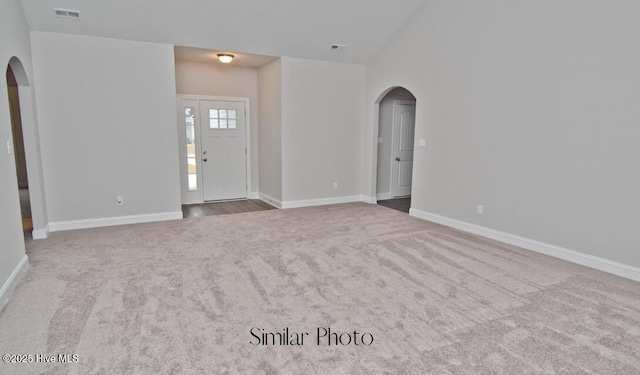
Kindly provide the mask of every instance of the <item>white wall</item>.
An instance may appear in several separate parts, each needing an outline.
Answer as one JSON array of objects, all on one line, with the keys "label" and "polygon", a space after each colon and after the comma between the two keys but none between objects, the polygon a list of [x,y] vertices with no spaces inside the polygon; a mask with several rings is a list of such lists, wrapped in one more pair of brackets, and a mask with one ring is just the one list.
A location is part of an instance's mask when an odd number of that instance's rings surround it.
[{"label": "white wall", "polygon": [[[48,208],[52,229],[74,227],[73,221],[147,215],[141,221],[149,220],[153,217],[174,217],[180,213],[180,196],[175,76],[173,46],[111,39],[40,32],[31,32],[33,56],[45,182],[47,188]],[[115,205],[118,194],[124,197],[124,206]]]},{"label": "white wall", "polygon": [[259,167],[260,171],[259,182],[261,198],[279,206],[282,200],[282,153],[281,130],[281,112],[282,104],[281,100],[282,92],[281,60],[278,59],[259,68],[258,73],[259,111]]},{"label": "white wall", "polygon": [[382,138],[382,143],[378,143],[377,164],[377,186],[376,191],[377,195],[389,195],[391,184],[392,150],[393,114],[393,104],[394,100],[403,100],[415,102],[415,98],[410,92],[403,88],[399,87],[389,92],[379,104],[379,125],[378,138]]},{"label": "white wall", "polygon": [[31,58],[28,27],[19,0],[3,0],[0,4],[0,129],[0,310],[4,305],[18,280],[22,265],[26,265],[26,258],[21,219],[14,154],[7,154],[7,142],[13,144],[6,78],[5,72],[10,59],[15,56],[21,60],[30,81],[32,77]]},{"label": "white wall", "polygon": [[[361,127],[364,119],[366,72],[366,66],[282,57],[282,187],[283,201],[289,202],[361,196]],[[333,188],[333,182],[338,182],[338,189]]]},{"label": "white wall", "polygon": [[250,102],[250,142],[251,158],[250,162],[251,168],[251,193],[258,193],[259,176],[258,129],[258,70],[254,68],[225,65],[218,63],[189,62],[185,61],[176,61],[176,89],[178,94],[214,96],[248,97]]},{"label": "white wall", "polygon": [[[374,103],[385,90],[394,86],[404,86],[417,97],[416,139],[425,138],[428,146],[415,150],[413,208],[640,268],[640,253],[637,239],[640,174],[636,172],[640,158],[640,74],[640,51],[638,47],[640,2],[583,0],[514,2],[501,0],[471,1],[434,0],[426,3],[368,67],[366,148],[367,163],[364,190],[372,192]],[[484,204],[484,215],[475,214],[476,204]]]}]

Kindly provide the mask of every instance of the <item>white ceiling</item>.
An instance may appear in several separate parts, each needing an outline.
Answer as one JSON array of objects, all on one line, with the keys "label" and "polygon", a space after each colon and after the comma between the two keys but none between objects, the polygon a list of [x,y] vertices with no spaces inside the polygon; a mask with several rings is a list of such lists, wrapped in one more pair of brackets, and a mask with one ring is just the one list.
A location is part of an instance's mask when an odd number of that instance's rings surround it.
[{"label": "white ceiling", "polygon": [[[402,26],[425,0],[193,0],[187,1],[165,0],[111,0],[97,1],[75,0],[21,0],[31,30],[98,36],[169,44],[232,52],[277,56],[286,56],[354,63],[367,63]],[[54,7],[81,11],[81,20],[73,20],[56,17],[53,11]],[[348,48],[338,52],[329,50],[330,44],[345,44]]]}]

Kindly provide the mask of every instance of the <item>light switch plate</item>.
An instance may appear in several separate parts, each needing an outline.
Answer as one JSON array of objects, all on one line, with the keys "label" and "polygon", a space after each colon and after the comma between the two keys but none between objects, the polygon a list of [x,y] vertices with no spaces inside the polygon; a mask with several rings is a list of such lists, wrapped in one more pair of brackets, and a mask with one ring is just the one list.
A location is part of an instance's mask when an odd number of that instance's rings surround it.
[{"label": "light switch plate", "polygon": [[7,153],[10,155],[12,152],[12,146],[11,141],[7,141]]},{"label": "light switch plate", "polygon": [[421,147],[425,147],[426,145],[426,140],[424,139],[419,139],[419,146]]}]

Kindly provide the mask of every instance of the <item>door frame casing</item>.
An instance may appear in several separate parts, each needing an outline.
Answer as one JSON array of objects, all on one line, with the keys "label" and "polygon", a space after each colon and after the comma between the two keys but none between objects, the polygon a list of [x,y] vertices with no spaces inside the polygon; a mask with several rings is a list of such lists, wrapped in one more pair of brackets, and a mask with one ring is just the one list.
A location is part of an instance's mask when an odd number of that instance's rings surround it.
[{"label": "door frame casing", "polygon": [[[393,103],[392,116],[392,126],[391,149],[391,155],[390,153],[391,161],[389,174],[390,176],[389,194],[391,195],[391,198],[398,198],[403,196],[396,196],[396,190],[394,182],[394,175],[393,171],[396,160],[395,161],[394,149],[397,136],[397,126],[400,124],[396,124],[396,118],[397,106],[402,105],[406,105],[416,107],[416,101],[406,100],[399,100],[395,99],[391,102]],[[415,153],[415,138],[414,141],[414,148],[413,152]],[[414,133],[415,131],[415,118],[414,120]],[[412,173],[413,175],[413,168]]]},{"label": "door frame casing", "polygon": [[[218,101],[243,102],[245,109],[245,144],[246,152],[245,156],[247,191],[247,198],[252,190],[251,171],[251,159],[250,124],[250,99],[247,97],[213,96],[184,94],[177,94],[178,120],[177,124],[179,147],[181,195],[182,204],[193,204],[204,203],[202,187],[201,170],[198,166],[198,191],[188,191],[187,178],[187,170],[186,161],[187,157],[186,142],[186,133],[184,130],[184,114],[182,110],[182,100],[203,101]],[[196,145],[197,155],[199,150],[200,136],[199,123],[195,127],[197,141]],[[196,109],[196,114],[199,118],[199,103]]]}]

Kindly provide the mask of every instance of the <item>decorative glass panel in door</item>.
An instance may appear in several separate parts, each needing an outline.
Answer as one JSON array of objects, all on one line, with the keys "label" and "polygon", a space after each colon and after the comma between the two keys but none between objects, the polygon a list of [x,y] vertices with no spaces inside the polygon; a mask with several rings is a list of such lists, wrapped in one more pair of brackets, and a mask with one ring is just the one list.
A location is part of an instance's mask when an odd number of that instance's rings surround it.
[{"label": "decorative glass panel in door", "polygon": [[196,140],[195,117],[195,108],[186,106],[185,111],[186,142],[187,158],[187,167],[188,189],[190,191],[197,191],[197,174],[196,151],[196,146],[195,144]]}]

